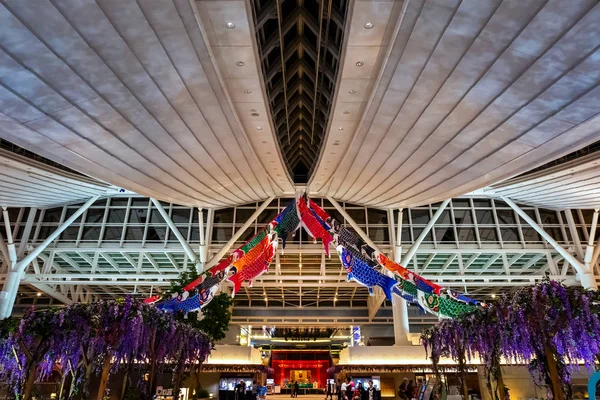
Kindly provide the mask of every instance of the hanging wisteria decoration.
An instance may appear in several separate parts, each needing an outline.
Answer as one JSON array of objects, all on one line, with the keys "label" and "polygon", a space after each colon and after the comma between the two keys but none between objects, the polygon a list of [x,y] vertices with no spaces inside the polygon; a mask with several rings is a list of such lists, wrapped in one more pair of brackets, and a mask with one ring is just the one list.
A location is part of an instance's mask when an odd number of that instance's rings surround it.
[{"label": "hanging wisteria decoration", "polygon": [[501,400],[504,392],[500,369],[500,359],[527,365],[536,384],[548,387],[554,399],[563,399],[569,395],[570,373],[582,363],[591,371],[600,355],[600,297],[598,291],[587,291],[579,287],[568,287],[554,281],[546,281],[532,286],[524,287],[511,294],[504,294],[487,306],[459,316],[454,319],[443,320],[423,333],[422,341],[434,364],[434,369],[440,357],[450,357],[458,362],[462,358],[470,359],[477,355],[483,360],[488,381],[495,380],[498,384]]},{"label": "hanging wisteria decoration", "polygon": [[0,380],[8,385],[19,398],[30,398],[34,383],[47,379],[53,371],[58,371],[64,377],[70,376],[68,392],[64,394],[65,399],[75,396],[89,398],[88,384],[92,375],[100,375],[100,387],[97,399],[102,399],[111,373],[126,365],[144,365],[149,377],[143,389],[145,393],[152,393],[157,371],[164,365],[174,365],[180,369],[187,364],[204,361],[212,351],[210,341],[203,333],[174,319],[173,315],[146,304],[128,298],[87,304],[78,303],[61,309],[29,310],[18,325],[12,320],[3,320],[0,329]]}]

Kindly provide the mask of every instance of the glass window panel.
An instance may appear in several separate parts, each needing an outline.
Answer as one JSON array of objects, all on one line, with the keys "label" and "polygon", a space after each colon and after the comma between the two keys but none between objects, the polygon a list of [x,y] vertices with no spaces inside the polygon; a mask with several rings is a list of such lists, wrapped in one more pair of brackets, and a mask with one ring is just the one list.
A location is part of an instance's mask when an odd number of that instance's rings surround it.
[{"label": "glass window panel", "polygon": [[167,229],[166,227],[162,227],[148,226],[147,236],[146,237],[146,241],[151,242],[161,242],[165,240]]},{"label": "glass window panel", "polygon": [[[238,208],[237,207],[236,214],[236,223],[240,223],[242,224],[246,222],[255,213],[256,209]],[[228,219],[225,221],[220,221],[223,222],[232,222]]]},{"label": "glass window panel", "polygon": [[166,224],[165,220],[163,218],[160,214],[160,213],[157,209],[153,208],[151,211],[150,223],[157,224]]},{"label": "glass window panel", "polygon": [[368,222],[370,224],[386,224],[388,223],[387,212],[385,211],[371,208],[367,208]]},{"label": "glass window panel", "polygon": [[344,219],[343,218],[335,209],[324,209],[325,212],[332,218],[339,222],[343,222]]},{"label": "glass window panel", "polygon": [[131,209],[130,211],[129,220],[128,222],[134,224],[145,224],[147,220],[148,212],[149,211],[145,208],[139,208],[135,209]]},{"label": "glass window panel", "polygon": [[133,198],[131,203],[132,207],[147,207],[149,203],[149,199],[141,198]]},{"label": "glass window panel", "polygon": [[[413,233],[415,238],[416,238],[423,232],[424,228],[413,228]],[[425,236],[424,241],[425,242],[429,242],[429,243],[433,242],[433,238],[430,230],[429,233]]]},{"label": "glass window panel", "polygon": [[412,222],[414,224],[423,224],[423,225],[428,223],[430,219],[429,210],[423,209],[414,209],[410,210]]},{"label": "glass window panel", "polygon": [[120,224],[124,223],[125,219],[126,209],[109,209],[108,214],[107,223],[120,223]]},{"label": "glass window panel", "polygon": [[253,227],[249,227],[240,237],[237,241],[244,242],[244,243],[250,240],[255,234],[255,228]]},{"label": "glass window panel", "polygon": [[473,224],[472,215],[470,210],[454,210],[455,224],[456,222],[457,227],[460,225],[471,225]]},{"label": "glass window panel", "polygon": [[[584,221],[589,225],[591,225],[592,220],[594,212],[593,210],[581,210]],[[581,223],[579,218],[578,217],[576,212],[573,212],[573,216],[576,222],[577,223]],[[542,215],[542,209],[539,209],[540,215],[543,221],[544,217]],[[547,212],[551,212],[553,211],[549,211]]]},{"label": "glass window panel", "polygon": [[366,223],[366,219],[364,207],[360,209],[346,209],[346,211],[354,221],[358,224],[364,224]]},{"label": "glass window panel", "polygon": [[125,236],[125,240],[130,241],[142,241],[143,239],[144,228],[142,227],[127,227]]},{"label": "glass window panel", "polygon": [[37,239],[39,241],[45,240],[55,228],[55,227],[46,226],[42,226],[39,232]]},{"label": "glass window panel", "polygon": [[105,211],[105,209],[88,209],[87,212],[86,219],[86,223],[102,223]]},{"label": "glass window panel", "polygon": [[[122,227],[106,227],[105,229],[103,241],[120,241],[122,232]],[[141,237],[138,239],[141,240]],[[142,229],[144,228],[139,228]]]},{"label": "glass window panel", "polygon": [[196,224],[196,226],[192,226],[190,241],[195,242],[199,242],[200,238],[199,233],[199,228]]},{"label": "glass window panel", "polygon": [[487,224],[489,225],[494,224],[492,209],[483,210],[479,209],[475,210],[477,221],[477,223],[483,225]]},{"label": "glass window panel", "polygon": [[191,209],[172,209],[171,217],[172,221],[176,224],[188,224],[190,219],[190,215]]},{"label": "glass window panel", "polygon": [[578,233],[579,239],[583,244],[586,240],[586,236],[584,234],[583,228],[579,227],[576,228],[576,229]]},{"label": "glass window panel", "polygon": [[495,228],[479,228],[480,240],[483,242],[498,242],[498,238],[497,233]]},{"label": "glass window panel", "polygon": [[101,199],[94,202],[93,207],[98,207],[102,206],[103,209],[106,204],[107,200],[108,199]]},{"label": "glass window panel", "polygon": [[539,208],[539,212],[542,224],[554,224],[558,225],[559,223],[557,214],[555,211],[540,209]]},{"label": "glass window panel", "polygon": [[441,214],[439,218],[436,222],[436,224],[443,225],[447,225],[452,224],[450,211],[448,210],[444,210]]},{"label": "glass window panel", "polygon": [[565,240],[562,235],[560,228],[554,227],[545,227],[544,230],[555,240],[559,242],[564,242]]},{"label": "glass window panel", "polygon": [[452,203],[453,208],[468,208],[470,207],[470,203],[468,199],[452,199],[451,203]]},{"label": "glass window panel", "polygon": [[484,208],[490,208],[491,206],[490,200],[486,199],[473,199],[473,201],[474,207],[479,208],[483,207]]},{"label": "glass window panel", "polygon": [[495,207],[498,208],[510,208],[510,206],[506,203],[504,201],[498,200],[494,200]]},{"label": "glass window panel", "polygon": [[369,227],[369,236],[374,242],[381,243],[389,243],[390,240],[389,235],[389,229],[386,227]]},{"label": "glass window panel", "polygon": [[85,226],[83,230],[82,237],[82,241],[96,241],[100,238],[101,227],[95,227]]},{"label": "glass window panel", "polygon": [[538,233],[532,228],[530,228],[522,227],[523,236],[525,242],[539,242],[542,240],[541,239]]},{"label": "glass window panel", "polygon": [[450,227],[436,227],[435,230],[436,239],[438,243],[455,243],[455,237],[454,230]]},{"label": "glass window panel", "polygon": [[518,233],[518,228],[516,227],[500,226],[500,230],[502,237],[503,242],[507,243],[508,242],[520,242],[519,236]]},{"label": "glass window panel", "polygon": [[512,210],[497,210],[497,215],[499,224],[516,224],[516,220],[514,211]]},{"label": "glass window panel", "polygon": [[54,209],[50,209],[46,210],[43,221],[47,223],[58,223],[60,220],[61,215],[62,211],[62,208],[52,208]]},{"label": "glass window panel", "polygon": [[457,225],[457,230],[458,238],[459,242],[475,242],[477,241],[475,232],[474,228],[468,227],[458,227]]},{"label": "glass window panel", "polygon": [[401,239],[401,243],[412,243],[411,237],[410,235],[410,231],[408,227],[404,228],[402,228]]},{"label": "glass window panel", "polygon": [[64,240],[66,241],[70,240],[73,241],[77,239],[78,234],[79,230],[79,226],[72,226],[67,228],[63,231],[63,232],[60,237],[60,240]]},{"label": "glass window panel", "polygon": [[128,203],[128,199],[126,198],[112,198],[111,201],[110,205],[111,207],[115,206],[116,207],[126,207]]},{"label": "glass window panel", "polygon": [[266,209],[261,213],[257,219],[258,223],[261,225],[265,225],[271,222],[278,214],[278,213],[277,209]]},{"label": "glass window panel", "polygon": [[[177,227],[184,239],[187,239],[188,229],[187,227]],[[174,233],[169,231],[168,241],[171,242],[178,242],[178,240],[176,236],[173,234]]]},{"label": "glass window panel", "polygon": [[[216,210],[214,211],[213,222],[218,224],[223,223],[233,223],[234,208],[227,208],[226,209]],[[239,211],[241,209],[238,209],[238,213]]]},{"label": "glass window panel", "polygon": [[215,227],[213,228],[212,237],[212,241],[215,242],[220,243],[224,243],[228,241],[232,236],[232,228],[226,227]]}]

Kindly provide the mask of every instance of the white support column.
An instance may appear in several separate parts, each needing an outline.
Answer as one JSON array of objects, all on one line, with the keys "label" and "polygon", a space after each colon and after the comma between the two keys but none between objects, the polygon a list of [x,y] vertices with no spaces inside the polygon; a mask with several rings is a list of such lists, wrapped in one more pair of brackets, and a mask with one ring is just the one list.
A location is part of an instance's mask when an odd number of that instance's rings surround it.
[{"label": "white support column", "polygon": [[580,280],[582,286],[587,289],[592,289],[596,290],[598,286],[597,285],[593,273],[588,269],[584,265],[565,249],[561,246],[545,231],[511,200],[508,198],[502,196],[501,198],[535,230],[553,247],[557,250],[564,259],[574,267]]},{"label": "white support column", "polygon": [[152,202],[159,212],[165,221],[172,232],[176,237],[182,246],[184,250],[192,262],[193,262],[197,272],[201,272],[199,266],[200,261],[192,249],[173,222],[166,211],[158,200],[151,198]]},{"label": "white support column", "polygon": [[26,247],[28,241],[33,227],[35,216],[37,212],[37,208],[30,208],[24,231],[20,242],[17,251],[17,257],[19,258],[23,257]]},{"label": "white support column", "polygon": [[[12,235],[7,233],[9,256],[11,260],[11,267],[4,283],[2,292],[0,292],[0,320],[10,316],[15,302],[20,282],[23,278],[26,267],[35,259],[68,227],[84,213],[100,196],[94,196],[80,207],[73,215],[64,222],[38,246],[22,259],[17,261],[17,255],[14,243],[12,243]],[[10,224],[6,210],[4,210],[4,214],[5,224]]]},{"label": "white support column", "polygon": [[436,222],[439,218],[449,203],[451,199],[448,199],[442,202],[440,206],[429,222],[401,260],[400,265],[406,267],[411,259],[418,249],[420,245],[426,236],[431,230]]},{"label": "white support column", "polygon": [[[410,336],[408,309],[408,304],[406,300],[402,298],[396,298],[392,305],[395,346],[403,346],[412,344],[409,338]],[[394,247],[394,262],[400,263],[402,255],[401,237],[403,218],[403,209],[400,207],[399,212],[397,226],[397,230]]]},{"label": "white support column", "polygon": [[595,209],[593,215],[592,222],[589,234],[588,242],[586,248],[584,260],[585,266],[588,270],[592,271],[591,262],[593,258],[594,248],[594,242],[598,219],[598,214],[599,210]]},{"label": "white support column", "polygon": [[246,222],[243,226],[239,228],[228,242],[220,249],[218,253],[213,256],[206,264],[205,269],[211,268],[218,263],[221,259],[229,250],[235,243],[239,238],[250,226],[266,208],[272,201],[276,197],[272,196],[264,201],[262,205],[258,208]]},{"label": "white support column", "polygon": [[569,230],[573,239],[573,244],[574,242],[576,252],[578,257],[583,260],[584,258],[584,254],[583,249],[579,235],[579,233],[576,228],[571,209],[565,209],[564,212],[566,217]]},{"label": "white support column", "polygon": [[207,260],[208,252],[207,244],[206,240],[204,219],[203,214],[203,209],[198,207],[199,227],[199,252],[202,271],[204,268],[204,266]]}]

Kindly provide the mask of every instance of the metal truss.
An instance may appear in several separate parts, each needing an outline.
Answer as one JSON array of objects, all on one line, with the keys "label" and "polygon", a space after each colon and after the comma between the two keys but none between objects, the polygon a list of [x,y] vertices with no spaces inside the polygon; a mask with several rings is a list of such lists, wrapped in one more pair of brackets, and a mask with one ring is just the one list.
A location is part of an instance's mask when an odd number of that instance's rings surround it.
[{"label": "metal truss", "polygon": [[[164,290],[179,273],[194,264],[181,244],[169,231],[167,224],[148,198],[128,196],[99,200],[27,267],[16,305],[61,303],[93,300],[129,294],[144,297]],[[550,277],[569,283],[576,283],[576,271],[558,252],[540,238],[527,242],[525,238],[536,239],[512,210],[502,202],[475,198],[452,200],[412,257],[408,267],[427,278],[481,299]],[[337,255],[326,257],[321,244],[316,244],[300,229],[289,241],[284,253],[278,253],[270,271],[237,295],[233,321],[248,323],[286,319],[291,324],[299,318],[306,323],[319,325],[356,323],[391,323],[391,305],[386,300],[374,315],[369,316],[368,291],[347,279]],[[239,229],[248,226],[233,247],[239,246],[253,235],[287,205],[289,199],[273,199],[253,222],[247,223],[261,205],[257,204],[218,210],[203,210],[203,218],[207,226],[206,237],[208,259],[217,254]],[[583,210],[574,210],[571,228],[563,212],[523,207],[524,211],[550,232],[555,232],[554,238],[577,258],[577,242],[587,242],[593,213]],[[383,252],[392,254],[396,227],[391,220],[399,214],[343,203],[344,210]],[[33,249],[80,206],[75,205],[39,211],[30,219],[31,237],[23,246],[23,252]],[[200,245],[198,209],[163,203],[163,207],[193,249]],[[407,247],[422,231],[438,206],[433,205],[403,211],[404,223],[401,228],[401,242]],[[27,223],[28,209],[9,209],[12,231],[18,248]],[[340,218],[332,204],[320,198],[321,205],[336,218]],[[337,315],[330,310],[345,311],[356,310],[352,316]],[[426,317],[414,313],[411,306],[411,323]],[[3,259],[0,280],[5,280],[7,264]],[[493,242],[488,235],[490,230],[496,232]],[[253,310],[253,315],[246,315],[243,310]]]}]

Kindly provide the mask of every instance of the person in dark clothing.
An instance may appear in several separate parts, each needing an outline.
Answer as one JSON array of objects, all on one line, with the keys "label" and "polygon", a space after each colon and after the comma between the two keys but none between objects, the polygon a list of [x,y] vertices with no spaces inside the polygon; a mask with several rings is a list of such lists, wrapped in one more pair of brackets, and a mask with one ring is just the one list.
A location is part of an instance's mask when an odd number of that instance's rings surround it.
[{"label": "person in dark clothing", "polygon": [[369,386],[364,391],[364,395],[361,400],[381,400],[380,397],[380,391],[376,389],[373,385],[373,381],[369,379]]},{"label": "person in dark clothing", "polygon": [[336,388],[337,398],[338,400],[342,400],[342,394],[341,385],[342,387],[341,379],[338,379],[337,382]]},{"label": "person in dark clothing", "polygon": [[353,398],[353,387],[351,384],[351,379],[352,378],[348,377],[345,379],[347,380],[346,385],[346,396],[348,400],[352,400]]},{"label": "person in dark clothing", "polygon": [[297,381],[294,384],[294,390],[293,388],[294,393],[294,397],[296,398],[298,397],[299,389],[299,385]]},{"label": "person in dark clothing", "polygon": [[414,384],[412,380],[410,380],[407,386],[406,395],[408,399],[409,400],[410,400],[413,398]]},{"label": "person in dark clothing", "polygon": [[408,379],[406,378],[405,377],[399,387],[398,394],[400,400],[409,400],[406,393],[407,393]]},{"label": "person in dark clothing", "polygon": [[355,391],[355,399],[359,400],[363,400],[363,398],[365,391],[361,381],[359,383]]},{"label": "person in dark clothing", "polygon": [[241,381],[236,385],[235,390],[235,399],[238,400],[245,400],[246,390],[246,386],[244,381],[243,380],[239,380]]},{"label": "person in dark clothing", "polygon": [[328,396],[330,400],[333,400],[333,395],[335,392],[335,385],[333,381],[327,383],[325,400]]}]

